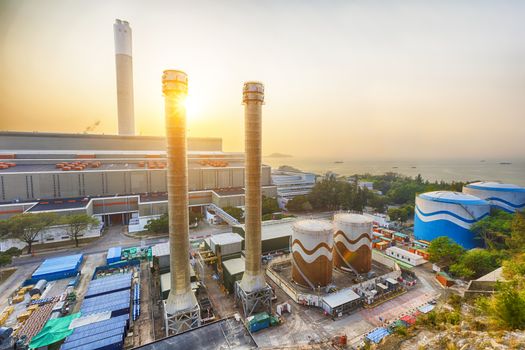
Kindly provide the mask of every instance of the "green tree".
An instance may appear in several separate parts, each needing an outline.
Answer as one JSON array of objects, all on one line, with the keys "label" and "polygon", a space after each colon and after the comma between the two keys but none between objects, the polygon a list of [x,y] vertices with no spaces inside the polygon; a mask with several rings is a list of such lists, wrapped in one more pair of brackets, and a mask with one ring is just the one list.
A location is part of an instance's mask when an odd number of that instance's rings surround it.
[{"label": "green tree", "polygon": [[241,208],[229,206],[222,208],[224,211],[236,219],[240,222],[243,220],[244,212],[242,208]]},{"label": "green tree", "polygon": [[467,279],[478,278],[500,267],[504,259],[508,257],[505,251],[489,250],[477,248],[465,252],[461,257],[457,263],[453,264],[450,268],[451,273],[459,277]]},{"label": "green tree", "polygon": [[412,218],[413,218],[414,212],[414,206],[412,205],[405,205],[399,208],[390,208],[388,211],[388,215],[391,220],[405,222]]},{"label": "green tree", "polygon": [[57,222],[57,215],[53,213],[25,213],[13,216],[6,220],[8,222],[3,224],[4,237],[9,238],[16,238],[26,243],[28,248],[28,253],[31,254],[33,244],[40,233]]},{"label": "green tree", "polygon": [[[155,234],[165,233],[169,233],[169,217],[167,213],[163,213],[159,218],[149,220],[147,224],[144,226],[145,230],[151,233],[157,233]],[[189,223],[190,225],[198,221],[202,220],[203,216],[200,212],[194,212],[191,210],[189,210]]]},{"label": "green tree", "polygon": [[79,245],[79,239],[84,233],[90,227],[99,223],[99,221],[93,217],[89,215],[85,214],[73,214],[64,216],[59,220],[60,224],[64,225],[64,231],[69,238],[75,242],[75,246],[78,247]]},{"label": "green tree", "polygon": [[431,262],[436,263],[443,266],[449,266],[459,261],[459,260],[464,253],[464,249],[448,237],[443,236],[435,239],[431,242],[428,248],[428,252],[430,256],[429,259]]},{"label": "green tree", "polygon": [[510,249],[517,251],[525,251],[525,213],[517,211],[514,215],[511,225],[511,232],[510,237],[508,240],[508,245]]},{"label": "green tree", "polygon": [[262,215],[271,214],[282,211],[280,209],[276,198],[269,197],[263,196],[262,199]]},{"label": "green tree", "polygon": [[510,238],[513,215],[505,212],[501,210],[497,210],[490,215],[472,225],[471,229],[485,244],[485,246],[491,249],[507,249],[507,240]]},{"label": "green tree", "polygon": [[300,196],[296,196],[289,200],[286,204],[286,210],[295,212],[302,211],[306,211],[305,207],[310,209],[308,210],[312,210],[312,206],[311,205],[308,201],[308,197],[305,195],[298,195]]},{"label": "green tree", "polygon": [[169,218],[167,213],[164,213],[166,214],[162,214],[159,218],[149,220],[145,226],[144,225],[145,230],[146,230],[151,233],[168,233],[169,231]]},{"label": "green tree", "polygon": [[517,288],[516,284],[508,281],[507,283],[498,283],[496,292],[493,297],[486,302],[483,306],[484,310],[495,323],[501,327],[512,330],[518,329],[522,330],[525,329],[525,290],[522,288]]}]

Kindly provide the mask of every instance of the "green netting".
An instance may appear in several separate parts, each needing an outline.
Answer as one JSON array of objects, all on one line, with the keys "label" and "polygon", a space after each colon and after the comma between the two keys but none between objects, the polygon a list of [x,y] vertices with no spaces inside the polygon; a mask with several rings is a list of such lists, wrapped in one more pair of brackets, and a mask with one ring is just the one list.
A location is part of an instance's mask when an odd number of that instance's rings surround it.
[{"label": "green netting", "polygon": [[47,322],[39,333],[32,338],[28,346],[32,349],[43,347],[57,342],[69,336],[73,331],[73,329],[69,329],[69,326],[74,319],[80,317],[81,313],[78,313],[50,320],[47,321]]}]

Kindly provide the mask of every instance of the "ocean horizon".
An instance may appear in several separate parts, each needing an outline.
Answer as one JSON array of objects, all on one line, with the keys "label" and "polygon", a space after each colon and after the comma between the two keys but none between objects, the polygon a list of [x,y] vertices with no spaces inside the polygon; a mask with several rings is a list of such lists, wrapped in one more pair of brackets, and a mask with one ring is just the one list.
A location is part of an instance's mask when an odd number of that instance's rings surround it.
[{"label": "ocean horizon", "polygon": [[283,165],[291,166],[302,171],[315,173],[320,175],[329,171],[346,176],[369,173],[373,175],[379,175],[388,172],[393,172],[413,177],[419,174],[426,180],[433,181],[463,181],[467,182],[474,181],[498,181],[525,186],[525,159],[513,160],[417,160],[346,160],[342,158],[285,157],[281,158],[273,157],[263,157],[263,162],[275,169]]}]

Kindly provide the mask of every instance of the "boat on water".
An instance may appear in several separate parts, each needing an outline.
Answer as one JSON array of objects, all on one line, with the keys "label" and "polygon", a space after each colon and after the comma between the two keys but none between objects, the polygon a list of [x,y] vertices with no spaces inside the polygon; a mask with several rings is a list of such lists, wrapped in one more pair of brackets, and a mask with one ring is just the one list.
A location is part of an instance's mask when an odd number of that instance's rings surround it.
[{"label": "boat on water", "polygon": [[509,165],[513,163],[509,162],[501,162],[498,164],[503,165]]},{"label": "boat on water", "polygon": [[345,162],[342,161],[334,161],[335,164],[341,164]]}]

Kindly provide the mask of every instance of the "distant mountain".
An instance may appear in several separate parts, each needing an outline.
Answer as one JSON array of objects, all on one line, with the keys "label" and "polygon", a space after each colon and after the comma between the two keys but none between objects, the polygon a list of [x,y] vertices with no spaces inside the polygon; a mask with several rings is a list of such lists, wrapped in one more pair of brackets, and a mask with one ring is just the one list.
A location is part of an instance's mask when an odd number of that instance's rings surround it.
[{"label": "distant mountain", "polygon": [[271,158],[290,158],[294,156],[291,155],[279,153],[273,153],[271,154],[266,156],[266,157]]}]

